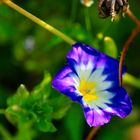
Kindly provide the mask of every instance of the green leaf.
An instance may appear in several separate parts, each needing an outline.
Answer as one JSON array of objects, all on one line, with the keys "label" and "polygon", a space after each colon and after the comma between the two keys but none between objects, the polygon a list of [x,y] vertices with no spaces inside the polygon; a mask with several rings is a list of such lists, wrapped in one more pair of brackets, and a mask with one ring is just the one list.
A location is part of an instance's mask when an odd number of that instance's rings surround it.
[{"label": "green leaf", "polygon": [[114,41],[111,37],[105,37],[104,40],[104,53],[105,53],[110,56],[114,58],[117,58],[118,54],[118,52],[117,47]]},{"label": "green leaf", "polygon": [[20,123],[18,126],[18,130],[16,134],[13,138],[12,140],[32,140],[36,135],[37,131],[34,130],[36,129],[32,129],[32,123],[30,122],[26,123]]},{"label": "green leaf", "polygon": [[20,96],[22,96],[22,98],[30,96],[29,95],[29,93],[25,86],[22,84],[21,84],[17,90],[17,94]]},{"label": "green leaf", "polygon": [[29,118],[28,114],[30,113],[26,111],[28,110],[26,110],[17,105],[14,105],[9,107],[6,109],[6,114],[7,118],[9,121],[10,122],[14,125],[17,125],[21,123],[27,123],[32,120],[29,119]]},{"label": "green leaf", "polygon": [[60,95],[59,97],[54,98],[50,100],[50,104],[53,108],[52,118],[53,117],[55,119],[61,119],[63,116],[64,118],[64,116],[70,107],[71,106],[71,102],[69,98],[65,97],[64,95]]},{"label": "green leaf", "polygon": [[35,87],[32,94],[42,94],[45,100],[49,97],[51,88],[51,76],[47,71],[44,73],[44,77],[41,83]]},{"label": "green leaf", "polygon": [[43,118],[38,121],[37,124],[38,129],[43,132],[55,132],[56,130],[55,126],[49,121],[43,117]]},{"label": "green leaf", "polygon": [[12,105],[19,105],[23,104],[24,101],[29,97],[29,93],[25,86],[22,84],[21,84],[17,90],[16,94],[8,99],[7,102],[7,103],[9,106]]}]

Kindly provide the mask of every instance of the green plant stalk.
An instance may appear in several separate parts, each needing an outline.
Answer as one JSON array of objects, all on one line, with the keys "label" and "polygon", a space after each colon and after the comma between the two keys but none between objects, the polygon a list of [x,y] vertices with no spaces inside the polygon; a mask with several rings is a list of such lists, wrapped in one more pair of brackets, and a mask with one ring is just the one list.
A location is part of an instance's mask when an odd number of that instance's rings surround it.
[{"label": "green plant stalk", "polygon": [[11,1],[9,0],[2,0],[3,3],[10,7],[18,12],[31,20],[42,27],[50,32],[55,35],[61,38],[66,42],[71,45],[72,45],[76,42],[75,41],[63,33],[52,26],[48,24],[42,20],[28,12]]},{"label": "green plant stalk", "polygon": [[89,8],[85,7],[84,11],[85,17],[85,22],[87,30],[90,34],[91,31],[91,24],[89,12]]}]

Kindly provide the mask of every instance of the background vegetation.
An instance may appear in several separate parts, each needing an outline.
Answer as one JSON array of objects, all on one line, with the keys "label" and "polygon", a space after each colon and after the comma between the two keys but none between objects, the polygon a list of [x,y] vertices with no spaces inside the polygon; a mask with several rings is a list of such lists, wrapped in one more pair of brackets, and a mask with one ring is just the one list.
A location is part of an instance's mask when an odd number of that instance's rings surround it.
[{"label": "background vegetation", "polygon": [[[66,97],[51,88],[51,79],[66,62],[65,57],[71,47],[59,38],[51,34],[20,14],[3,4],[0,4],[0,109],[0,140],[80,140],[85,139],[91,129],[85,122],[83,112],[79,104],[73,103]],[[136,25],[133,22],[127,15],[124,18],[120,15],[115,22],[111,22],[111,18],[103,19],[98,17],[97,0],[95,2],[89,9],[80,4],[80,0],[47,0],[43,1],[35,0],[26,1],[24,0],[17,1],[13,1],[28,11],[52,25],[77,41],[83,42],[92,46],[103,52],[113,56],[119,59],[120,53],[125,42]],[[100,129],[95,137],[96,140],[140,140],[140,77],[139,48],[140,46],[139,41],[140,35],[137,36],[131,45],[126,58],[125,63],[127,66],[127,72],[137,77],[135,84],[130,82],[126,83],[125,87],[132,98],[133,104],[133,110],[130,116],[125,119],[114,117],[109,124],[104,125]],[[140,1],[136,0],[134,1],[130,0],[130,9],[134,12],[138,19],[140,19]]]}]

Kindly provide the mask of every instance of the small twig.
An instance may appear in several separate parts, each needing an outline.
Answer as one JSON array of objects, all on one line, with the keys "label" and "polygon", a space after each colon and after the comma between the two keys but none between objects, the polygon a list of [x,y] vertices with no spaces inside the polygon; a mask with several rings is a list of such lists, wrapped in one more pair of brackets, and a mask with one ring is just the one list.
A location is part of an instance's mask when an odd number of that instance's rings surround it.
[{"label": "small twig", "polygon": [[129,8],[126,12],[127,15],[136,23],[137,27],[133,30],[131,34],[125,43],[121,54],[119,65],[119,79],[120,85],[121,87],[123,83],[122,80],[122,69],[124,61],[127,51],[127,50],[129,46],[140,31],[140,22],[134,15],[130,9]]},{"label": "small twig", "polygon": [[128,8],[126,12],[127,15],[134,21],[137,26],[140,26],[140,22],[132,12],[129,8]]},{"label": "small twig", "polygon": [[140,27],[136,27],[133,31],[131,35],[130,35],[123,48],[120,59],[119,66],[119,78],[120,86],[122,86],[122,69],[124,61],[127,51],[127,50],[129,46],[136,36],[140,30]]},{"label": "small twig", "polygon": [[99,129],[100,127],[99,126],[97,127],[92,128],[92,129],[89,133],[85,140],[92,140],[92,139],[95,135]]}]

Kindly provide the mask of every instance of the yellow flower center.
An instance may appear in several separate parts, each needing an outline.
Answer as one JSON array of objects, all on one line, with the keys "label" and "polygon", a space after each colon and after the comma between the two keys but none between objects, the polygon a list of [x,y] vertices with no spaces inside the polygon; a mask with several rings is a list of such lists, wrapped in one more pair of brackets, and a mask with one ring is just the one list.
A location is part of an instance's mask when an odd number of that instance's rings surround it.
[{"label": "yellow flower center", "polygon": [[85,101],[88,102],[92,101],[97,99],[98,97],[96,94],[95,90],[96,84],[93,82],[86,81],[83,77],[80,81],[80,85],[78,89],[81,94],[82,94]]}]

